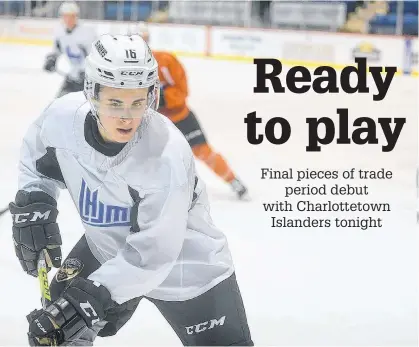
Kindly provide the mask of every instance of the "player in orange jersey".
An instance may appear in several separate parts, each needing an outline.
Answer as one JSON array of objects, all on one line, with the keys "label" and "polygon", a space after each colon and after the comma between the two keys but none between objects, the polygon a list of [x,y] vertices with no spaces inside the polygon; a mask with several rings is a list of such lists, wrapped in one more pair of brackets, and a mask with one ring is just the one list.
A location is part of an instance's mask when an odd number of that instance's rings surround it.
[{"label": "player in orange jersey", "polygon": [[[171,53],[159,51],[153,51],[153,54],[157,61],[159,68],[159,77],[161,86],[160,101],[158,112],[164,115],[173,121],[173,122],[184,135],[192,148],[194,155],[205,163],[213,172],[230,185],[239,198],[243,198],[247,196],[247,189],[237,177],[223,157],[209,144],[205,135],[195,115],[188,106],[186,101],[188,96],[188,85],[186,73],[180,61]],[[148,44],[150,35],[146,24],[142,22],[130,28],[129,34],[140,34]]]}]

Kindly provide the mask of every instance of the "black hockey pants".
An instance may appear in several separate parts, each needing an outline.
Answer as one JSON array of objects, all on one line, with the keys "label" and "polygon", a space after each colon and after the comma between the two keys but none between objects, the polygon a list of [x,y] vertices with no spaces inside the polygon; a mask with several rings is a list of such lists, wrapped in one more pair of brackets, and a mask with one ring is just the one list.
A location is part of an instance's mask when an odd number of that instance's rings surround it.
[{"label": "black hockey pants", "polygon": [[[253,346],[246,315],[240,291],[237,283],[235,273],[199,297],[184,301],[163,301],[150,298],[145,298],[154,303],[185,346],[226,346],[230,345],[247,346]],[[53,301],[57,299],[72,278],[79,276],[86,278],[100,266],[90,250],[84,235],[72,250],[52,281],[50,289]],[[143,297],[139,297],[124,303],[110,310],[104,322],[99,323],[91,329],[86,329],[65,345],[82,346],[92,345],[96,336],[105,337],[115,335],[127,322],[132,316]]]}]

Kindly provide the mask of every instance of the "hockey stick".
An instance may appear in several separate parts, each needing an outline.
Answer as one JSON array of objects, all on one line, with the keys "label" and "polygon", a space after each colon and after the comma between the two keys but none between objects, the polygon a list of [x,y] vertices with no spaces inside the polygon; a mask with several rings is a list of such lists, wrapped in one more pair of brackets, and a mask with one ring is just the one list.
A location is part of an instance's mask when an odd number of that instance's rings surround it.
[{"label": "hockey stick", "polygon": [[67,73],[64,72],[60,70],[55,70],[55,72],[59,75],[64,76],[62,77],[67,77]]},{"label": "hockey stick", "polygon": [[[46,259],[45,255],[45,251],[41,251],[37,264],[38,278],[40,286],[42,307],[45,309],[51,304],[51,299],[49,283],[48,276],[48,271]],[[49,337],[37,338],[40,345],[53,346],[58,346],[57,340],[57,336],[51,336]],[[32,320],[32,314],[36,312],[36,310],[30,314],[29,314],[27,318],[29,322]],[[31,337],[30,333],[27,334]]]},{"label": "hockey stick", "polygon": [[0,216],[1,216],[7,212],[8,210],[9,212],[9,207],[8,206],[0,210]]},{"label": "hockey stick", "polygon": [[64,72],[61,70],[55,70],[55,72],[59,75],[63,77],[68,81],[70,81],[74,83],[84,83],[84,77],[83,79],[79,79],[75,80],[76,79],[69,78],[69,74]]},{"label": "hockey stick", "polygon": [[40,284],[41,295],[41,299],[42,305],[44,309],[48,307],[48,306],[51,302],[51,298],[49,286],[48,276],[47,261],[46,263],[45,251],[43,251],[40,255],[37,266],[38,273],[38,277]]}]

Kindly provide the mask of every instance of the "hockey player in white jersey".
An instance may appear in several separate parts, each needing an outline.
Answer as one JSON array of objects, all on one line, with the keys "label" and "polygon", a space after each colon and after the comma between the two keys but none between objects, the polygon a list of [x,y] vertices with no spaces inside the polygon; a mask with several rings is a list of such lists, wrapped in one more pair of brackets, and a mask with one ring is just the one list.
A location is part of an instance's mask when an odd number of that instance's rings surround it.
[{"label": "hockey player in white jersey", "polygon": [[[39,253],[45,251],[49,267],[59,268],[52,281],[50,289],[52,305],[32,313],[28,332],[30,345],[49,345],[56,340],[61,345],[92,345],[96,336],[106,337],[116,334],[132,316],[143,297],[154,303],[174,330],[183,345],[253,345],[231,255],[225,235],[212,222],[204,184],[197,175],[192,151],[185,138],[170,120],[155,111],[158,105],[159,85],[156,60],[148,46],[140,36],[118,36],[104,35],[94,43],[86,61],[86,79],[84,92],[71,93],[53,101],[29,129],[23,141],[19,169],[19,185],[15,201],[9,204],[13,219],[13,235],[16,254],[24,270],[35,277]],[[85,233],[62,264],[60,231],[57,222],[59,189],[68,189],[84,225]]]},{"label": "hockey player in white jersey", "polygon": [[44,65],[44,70],[55,73],[56,69],[57,59],[62,55],[66,56],[70,65],[70,70],[66,78],[57,95],[59,97],[68,93],[73,92],[82,91],[84,86],[84,69],[85,59],[90,50],[92,42],[97,38],[96,31],[92,28],[84,25],[80,23],[78,18],[80,9],[75,2],[70,1],[62,3],[59,9],[59,15],[63,22],[63,26],[59,27],[54,40],[54,48],[53,52],[47,55]]}]

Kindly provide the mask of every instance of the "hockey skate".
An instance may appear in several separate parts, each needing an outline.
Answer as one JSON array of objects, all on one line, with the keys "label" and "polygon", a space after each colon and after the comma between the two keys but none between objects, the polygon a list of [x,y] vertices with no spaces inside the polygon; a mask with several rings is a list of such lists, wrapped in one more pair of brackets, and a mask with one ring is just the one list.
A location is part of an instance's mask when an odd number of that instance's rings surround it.
[{"label": "hockey skate", "polygon": [[241,200],[247,201],[250,200],[250,199],[247,188],[236,178],[230,183],[231,185],[233,190],[237,195],[237,197]]}]

